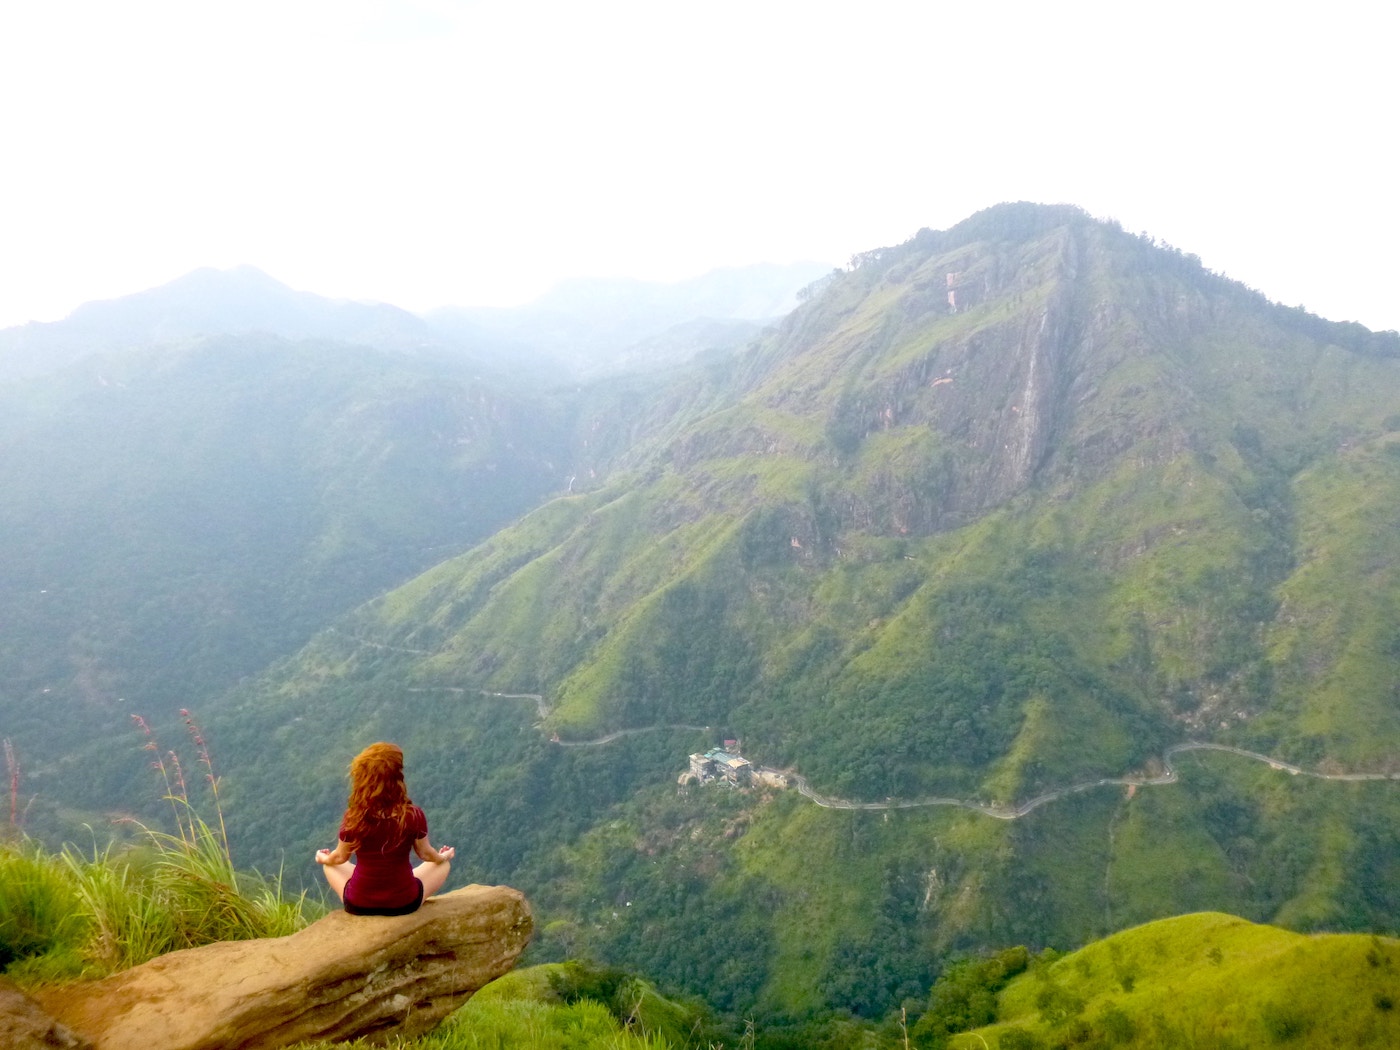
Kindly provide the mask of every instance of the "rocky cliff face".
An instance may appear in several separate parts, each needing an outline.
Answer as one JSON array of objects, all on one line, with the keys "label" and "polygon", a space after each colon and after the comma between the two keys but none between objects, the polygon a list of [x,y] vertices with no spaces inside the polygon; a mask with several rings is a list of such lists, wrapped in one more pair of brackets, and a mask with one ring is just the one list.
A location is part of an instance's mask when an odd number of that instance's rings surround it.
[{"label": "rocky cliff face", "polygon": [[[851,482],[833,485],[833,498],[845,526],[902,535],[919,535],[964,524],[1021,492],[1038,479],[1073,410],[1070,394],[1093,366],[1092,343],[1104,341],[1091,322],[1094,267],[1084,260],[1094,231],[1083,221],[1051,229],[1030,241],[984,244],[924,238],[860,259],[854,270],[832,278],[823,295],[796,311],[768,346],[753,352],[751,390],[737,405],[691,428],[670,447],[670,461],[681,471],[717,458],[784,456],[827,462]],[[903,454],[889,455],[895,442]]]}]

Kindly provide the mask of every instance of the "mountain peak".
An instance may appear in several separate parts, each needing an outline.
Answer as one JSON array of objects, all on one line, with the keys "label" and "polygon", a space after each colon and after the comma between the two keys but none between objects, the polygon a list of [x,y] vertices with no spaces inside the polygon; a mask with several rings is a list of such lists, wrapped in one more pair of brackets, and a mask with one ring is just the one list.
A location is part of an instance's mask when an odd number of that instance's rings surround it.
[{"label": "mountain peak", "polygon": [[1047,204],[1025,201],[999,203],[977,212],[943,232],[943,236],[956,238],[963,241],[980,240],[1030,240],[1062,226],[1080,226],[1097,221],[1085,209],[1069,204]]},{"label": "mountain peak", "polygon": [[136,295],[156,295],[171,289],[188,288],[208,288],[213,287],[273,290],[289,294],[297,294],[291,288],[252,264],[241,264],[230,268],[200,267],[164,284]]},{"label": "mountain peak", "polygon": [[289,339],[322,338],[395,349],[417,348],[430,338],[426,323],[408,312],[389,305],[337,301],[293,289],[250,264],[227,269],[199,268],[160,286],[120,298],[84,303],[62,321],[27,325],[0,331],[0,379],[40,374],[61,368],[86,356],[149,347],[202,336],[263,332]]}]

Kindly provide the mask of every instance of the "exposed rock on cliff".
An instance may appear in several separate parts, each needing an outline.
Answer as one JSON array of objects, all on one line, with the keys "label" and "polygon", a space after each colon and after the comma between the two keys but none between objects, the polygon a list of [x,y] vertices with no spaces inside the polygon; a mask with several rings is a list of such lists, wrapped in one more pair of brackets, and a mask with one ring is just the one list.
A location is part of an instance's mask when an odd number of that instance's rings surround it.
[{"label": "exposed rock on cliff", "polygon": [[337,1040],[423,1032],[433,1026],[483,985],[511,970],[533,931],[531,913],[523,895],[514,889],[473,885],[427,901],[417,913],[399,918],[355,917],[339,911],[288,937],[216,944],[173,953],[101,981],[44,990],[36,997],[56,1019],[90,1039],[96,1050],[263,1050],[315,1039]]}]

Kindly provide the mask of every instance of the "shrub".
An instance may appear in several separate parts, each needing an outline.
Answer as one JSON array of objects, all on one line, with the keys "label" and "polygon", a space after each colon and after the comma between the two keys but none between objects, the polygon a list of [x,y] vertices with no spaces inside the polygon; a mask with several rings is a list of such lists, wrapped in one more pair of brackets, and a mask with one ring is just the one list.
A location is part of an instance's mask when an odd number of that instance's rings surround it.
[{"label": "shrub", "polygon": [[1116,1005],[1107,1004],[1096,1017],[1095,1024],[1111,1046],[1131,1042],[1137,1035],[1137,1026],[1133,1019]]},{"label": "shrub", "polygon": [[1293,1007],[1267,1003],[1261,1010],[1260,1017],[1266,1032],[1271,1040],[1276,1043],[1288,1042],[1302,1035],[1308,1027],[1308,1020]]}]

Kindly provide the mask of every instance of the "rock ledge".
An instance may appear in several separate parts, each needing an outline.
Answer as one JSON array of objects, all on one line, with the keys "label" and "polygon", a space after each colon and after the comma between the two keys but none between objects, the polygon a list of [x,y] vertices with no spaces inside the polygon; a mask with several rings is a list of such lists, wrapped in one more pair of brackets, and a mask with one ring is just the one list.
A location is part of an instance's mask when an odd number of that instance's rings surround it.
[{"label": "rock ledge", "polygon": [[33,996],[52,1016],[102,1050],[269,1050],[301,1041],[413,1035],[428,1030],[482,986],[512,969],[532,933],[532,918],[523,894],[511,888],[473,885],[428,900],[416,914],[399,917],[356,917],[338,911],[287,937],[215,944],[172,953],[100,981],[38,990]]}]

